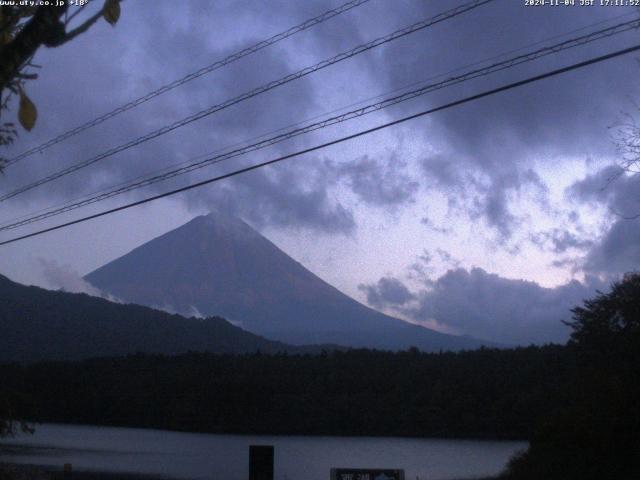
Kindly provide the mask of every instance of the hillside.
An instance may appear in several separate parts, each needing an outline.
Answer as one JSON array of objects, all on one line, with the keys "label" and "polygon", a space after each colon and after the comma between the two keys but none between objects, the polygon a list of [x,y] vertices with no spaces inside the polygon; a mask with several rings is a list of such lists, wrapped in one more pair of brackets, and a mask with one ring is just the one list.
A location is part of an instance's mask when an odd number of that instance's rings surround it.
[{"label": "hillside", "polygon": [[295,351],[301,350],[276,342],[270,341],[236,327],[220,317],[212,317],[204,319],[188,318],[137,305],[116,303],[87,295],[45,290],[38,287],[20,285],[0,275],[0,361],[29,362],[43,360],[70,360],[101,356],[117,356],[139,352],[150,353],[177,354],[191,351],[198,352],[228,353]]}]

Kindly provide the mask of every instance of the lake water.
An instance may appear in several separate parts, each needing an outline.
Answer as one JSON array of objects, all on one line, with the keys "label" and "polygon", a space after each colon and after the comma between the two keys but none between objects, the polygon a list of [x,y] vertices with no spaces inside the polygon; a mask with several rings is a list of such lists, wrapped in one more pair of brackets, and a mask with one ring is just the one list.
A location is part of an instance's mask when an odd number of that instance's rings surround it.
[{"label": "lake water", "polygon": [[330,467],[376,468],[404,468],[406,480],[447,480],[473,478],[494,475],[500,472],[514,453],[526,448],[526,442],[428,439],[382,438],[226,435],[183,433],[156,430],[51,424],[37,425],[35,435],[22,435],[0,441],[0,461],[62,467],[63,463],[72,463],[75,470],[153,474],[185,479],[205,479],[246,480],[248,476],[248,447],[252,444],[266,444],[275,446],[275,480],[328,480]]}]

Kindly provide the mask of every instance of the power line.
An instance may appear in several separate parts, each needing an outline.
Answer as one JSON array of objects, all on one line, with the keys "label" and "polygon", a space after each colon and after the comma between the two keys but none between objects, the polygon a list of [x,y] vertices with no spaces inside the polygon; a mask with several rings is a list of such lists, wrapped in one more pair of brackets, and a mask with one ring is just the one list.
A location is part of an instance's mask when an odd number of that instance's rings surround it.
[{"label": "power line", "polygon": [[39,153],[48,148],[131,109],[172,90],[186,83],[218,69],[303,31],[370,1],[371,0],[352,0],[330,10],[259,42],[200,69],[161,87],[92,120],[59,135],[10,159],[6,163],[7,167],[35,153]]},{"label": "power line", "polygon": [[215,105],[126,143],[108,150],[96,156],[68,167],[10,192],[0,197],[0,202],[7,200],[32,189],[91,165],[99,161],[155,138],[224,109],[320,70],[397,39],[457,16],[491,2],[495,0],[475,0],[441,13],[435,16],[416,23],[408,27],[403,28],[325,60],[269,83],[219,104]]},{"label": "power line", "polygon": [[196,161],[220,152],[224,152],[241,145],[245,145],[252,141],[264,138],[276,133],[285,131],[290,128],[305,124],[305,123],[355,107],[377,99],[381,99],[388,95],[406,90],[429,81],[438,79],[457,72],[514,54],[539,45],[543,45],[548,42],[566,37],[604,24],[611,23],[626,17],[636,16],[636,12],[628,12],[610,18],[591,23],[551,37],[508,50],[489,57],[430,76],[421,80],[412,82],[385,92],[371,96],[338,108],[318,114],[282,127],[227,145],[199,155],[188,160],[159,169],[149,171],[111,186],[61,202],[55,205],[46,207],[5,220],[0,225],[0,231],[16,228],[32,221],[15,225],[23,220],[32,220],[37,221],[41,220],[40,214],[46,212],[46,218],[84,206],[87,201],[125,186],[132,182],[158,175],[169,170],[188,165]]},{"label": "power line", "polygon": [[104,191],[96,195],[85,197],[79,201],[65,204],[60,207],[52,207],[41,213],[0,226],[0,231],[13,229],[64,213],[134,190],[150,185],[251,152],[265,148],[300,135],[363,116],[418,97],[437,90],[494,73],[562,51],[626,32],[640,27],[640,19],[631,20],[606,28],[511,58],[456,76],[451,77],[443,81],[423,86],[417,89],[335,116],[275,136],[246,146],[184,165],[166,168],[151,177],[143,177],[139,180],[121,184],[108,191]]},{"label": "power line", "polygon": [[321,144],[250,166],[160,194],[140,200],[61,224],[0,242],[0,246],[12,243],[97,218],[167,197],[245,173],[295,157],[332,146],[424,116],[474,101],[545,79],[634,52],[640,51],[640,44],[594,58],[499,87],[414,114]]}]

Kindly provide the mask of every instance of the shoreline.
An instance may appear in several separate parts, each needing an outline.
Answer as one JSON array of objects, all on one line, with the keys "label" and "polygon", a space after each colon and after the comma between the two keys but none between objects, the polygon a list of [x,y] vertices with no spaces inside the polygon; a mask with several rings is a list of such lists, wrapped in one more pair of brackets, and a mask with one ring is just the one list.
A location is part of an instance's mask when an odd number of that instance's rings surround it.
[{"label": "shoreline", "polygon": [[84,470],[74,470],[69,474],[65,474],[62,466],[25,464],[0,461],[0,479],[21,480],[188,480],[190,479],[148,474],[144,474],[132,472],[111,472]]},{"label": "shoreline", "polygon": [[[36,429],[40,425],[51,425],[124,429],[129,429],[177,433],[184,433],[200,435],[239,436],[272,437],[303,437],[326,438],[378,438],[389,439],[446,440],[508,442],[529,442],[530,438],[508,435],[490,434],[472,434],[464,435],[460,434],[438,435],[412,435],[376,434],[366,433],[360,434],[352,433],[348,434],[307,432],[303,433],[297,432],[289,433],[285,432],[271,433],[260,431],[239,430],[235,431],[227,430],[193,430],[177,428],[165,428],[161,425],[155,426],[142,426],[131,423],[114,423],[104,422],[90,423],[70,421],[46,420],[25,420],[30,426]],[[3,443],[0,442],[0,449]]]},{"label": "shoreline", "polygon": [[[62,467],[57,467],[53,465],[38,465],[7,462],[0,461],[0,479],[5,480],[193,480],[185,477],[174,477],[151,474],[145,474],[129,472],[109,472],[85,470],[73,470],[70,475],[66,475]],[[500,476],[493,476],[491,477],[477,477],[457,480],[500,480]]]}]

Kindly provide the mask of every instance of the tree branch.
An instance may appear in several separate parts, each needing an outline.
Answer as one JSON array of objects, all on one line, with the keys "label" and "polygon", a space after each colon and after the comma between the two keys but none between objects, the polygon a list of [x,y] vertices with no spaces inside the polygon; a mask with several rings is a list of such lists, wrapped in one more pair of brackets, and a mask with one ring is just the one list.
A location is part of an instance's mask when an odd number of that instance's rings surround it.
[{"label": "tree branch", "polygon": [[104,15],[104,7],[99,11],[76,28],[65,34],[61,41],[59,45],[66,43],[74,38],[79,35],[85,32]]},{"label": "tree branch", "polygon": [[68,17],[65,23],[65,25],[68,25],[78,14],[82,12],[82,11],[88,4],[89,3],[85,3],[85,4],[81,6],[72,14]]},{"label": "tree branch", "polygon": [[65,36],[64,27],[60,19],[67,9],[67,5],[62,6],[40,6],[29,21],[10,43],[0,48],[0,92],[4,89],[12,79],[16,77],[25,62],[32,57],[41,45],[54,46]]}]

